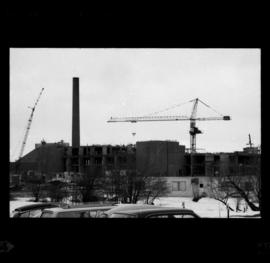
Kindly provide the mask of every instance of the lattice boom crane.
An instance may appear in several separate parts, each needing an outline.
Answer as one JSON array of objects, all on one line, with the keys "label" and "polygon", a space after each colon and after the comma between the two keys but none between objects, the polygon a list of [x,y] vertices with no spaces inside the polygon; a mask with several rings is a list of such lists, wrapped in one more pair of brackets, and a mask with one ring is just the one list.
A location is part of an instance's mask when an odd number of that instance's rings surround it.
[{"label": "lattice boom crane", "polygon": [[196,152],[196,134],[203,133],[196,126],[196,121],[204,121],[227,120],[231,120],[231,117],[220,114],[219,113],[220,117],[197,117],[197,109],[198,103],[199,101],[206,106],[210,108],[212,108],[211,107],[203,102],[197,98],[188,102],[194,102],[191,115],[190,117],[188,116],[179,115],[171,116],[153,116],[131,117],[112,117],[106,122],[129,122],[134,123],[139,122],[160,121],[184,121],[189,120],[190,122],[190,147],[192,153]]},{"label": "lattice boom crane", "polygon": [[19,158],[17,159],[20,159],[22,157],[23,153],[26,143],[28,136],[32,121],[35,109],[39,100],[44,89],[43,87],[34,105],[34,107],[28,107],[32,110],[29,118],[28,121],[25,134],[24,137],[20,151]]}]

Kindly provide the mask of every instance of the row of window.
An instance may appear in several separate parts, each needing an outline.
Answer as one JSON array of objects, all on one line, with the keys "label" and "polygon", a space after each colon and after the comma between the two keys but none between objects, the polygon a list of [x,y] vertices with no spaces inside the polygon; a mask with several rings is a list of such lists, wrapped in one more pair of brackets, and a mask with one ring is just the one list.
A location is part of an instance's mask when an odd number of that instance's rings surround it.
[{"label": "row of window", "polygon": [[[172,191],[186,191],[186,181],[174,181],[176,182],[172,182]],[[199,183],[199,187],[202,188],[205,186],[201,183],[200,185]]]},{"label": "row of window", "polygon": [[172,182],[172,191],[186,191],[186,182],[184,181],[179,181],[175,182]]},{"label": "row of window", "polygon": [[[118,162],[122,163],[126,163],[127,162],[127,158],[125,157],[118,157]],[[95,158],[94,160],[94,164],[102,164],[102,158]],[[106,160],[107,164],[114,164],[114,158],[107,158]],[[85,159],[84,161],[84,165],[88,166],[92,164],[91,163],[90,159]]]},{"label": "row of window", "polygon": [[[83,153],[84,155],[93,154],[114,154],[118,153],[123,152],[123,153],[130,152],[129,149],[128,149],[124,147],[120,148],[120,147],[113,148],[109,147],[105,148],[99,147],[90,148],[92,147],[84,147],[83,149]],[[131,152],[135,152],[135,149],[132,149]],[[73,149],[72,152],[74,151]]]}]

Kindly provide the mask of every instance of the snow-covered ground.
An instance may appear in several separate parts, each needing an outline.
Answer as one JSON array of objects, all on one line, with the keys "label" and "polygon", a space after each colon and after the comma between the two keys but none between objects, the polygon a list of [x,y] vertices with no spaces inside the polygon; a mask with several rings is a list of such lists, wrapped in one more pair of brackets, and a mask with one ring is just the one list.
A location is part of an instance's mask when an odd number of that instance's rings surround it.
[{"label": "snow-covered ground", "polygon": [[[193,210],[197,214],[202,217],[213,218],[227,218],[227,210],[225,206],[220,202],[214,199],[210,198],[203,198],[196,202],[192,202],[192,198],[184,197],[162,197],[164,198],[159,198],[154,201],[154,204],[157,205],[171,207],[178,207],[182,208],[184,203],[185,208]],[[241,218],[244,216],[251,216],[259,213],[255,212],[248,208],[246,212],[238,212],[230,211],[230,217],[237,217]],[[229,199],[229,204],[235,211],[236,203],[236,199]],[[245,206],[245,202],[243,200],[240,205],[240,208],[242,211]]]},{"label": "snow-covered ground", "polygon": [[[192,198],[178,197],[163,197],[155,200],[153,204],[168,207],[177,207],[182,208],[184,203],[185,208],[193,210],[197,214],[202,217],[213,218],[227,218],[227,211],[225,206],[220,202],[216,200],[209,198],[203,198],[196,202],[192,202]],[[35,202],[29,201],[33,198],[19,198],[10,202],[10,213],[16,208],[22,206],[30,204],[35,204]],[[244,216],[251,216],[259,213],[253,211],[248,208],[246,212],[236,212],[230,211],[230,217],[234,218],[237,217],[241,218]],[[236,199],[230,199],[229,202],[230,206],[235,210],[236,203]],[[241,211],[245,205],[243,200],[240,207]],[[258,216],[254,218],[259,218]]]}]

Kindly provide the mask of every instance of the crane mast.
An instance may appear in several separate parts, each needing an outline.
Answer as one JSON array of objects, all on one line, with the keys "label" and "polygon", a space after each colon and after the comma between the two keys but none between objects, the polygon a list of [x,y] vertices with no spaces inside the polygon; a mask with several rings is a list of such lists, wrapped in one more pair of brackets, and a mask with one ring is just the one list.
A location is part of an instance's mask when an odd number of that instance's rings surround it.
[{"label": "crane mast", "polygon": [[31,109],[31,113],[27,123],[26,131],[23,139],[22,145],[20,151],[19,158],[17,159],[21,159],[21,158],[23,154],[26,143],[28,136],[32,121],[35,109],[39,100],[44,89],[43,87],[34,105],[34,107],[28,107]]},{"label": "crane mast", "polygon": [[194,101],[193,108],[190,120],[190,132],[189,130],[190,136],[190,149],[192,153],[196,152],[196,134],[198,134],[202,133],[196,126],[196,122],[197,108],[199,99],[197,97]]},{"label": "crane mast", "polygon": [[250,149],[253,145],[253,144],[251,140],[251,135],[249,133],[249,143],[246,144],[249,145]]}]

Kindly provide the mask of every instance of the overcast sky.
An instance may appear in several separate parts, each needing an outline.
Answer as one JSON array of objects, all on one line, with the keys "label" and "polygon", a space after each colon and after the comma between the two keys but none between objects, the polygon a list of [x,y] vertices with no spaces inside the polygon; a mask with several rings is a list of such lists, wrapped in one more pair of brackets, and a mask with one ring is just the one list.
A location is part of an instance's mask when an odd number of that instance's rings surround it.
[{"label": "overcast sky", "polygon": [[[31,111],[27,106],[33,106],[42,87],[44,91],[35,111],[24,154],[34,149],[34,144],[40,142],[43,138],[48,142],[56,142],[62,140],[71,143],[72,99],[72,77],[80,77],[80,113],[81,145],[102,144],[126,144],[144,140],[177,140],[181,144],[190,148],[189,121],[157,122],[125,123],[106,123],[110,117],[141,116],[166,109],[175,105],[187,102],[197,97],[223,115],[231,115],[232,121],[201,121],[196,124],[204,133],[197,135],[197,147],[209,152],[227,152],[241,150],[248,142],[248,134],[251,134],[252,142],[256,145],[260,144],[261,137],[260,108],[260,49],[96,49],[11,48],[10,53],[10,157],[12,161],[18,158],[21,145]],[[188,103],[163,112],[156,115],[191,115],[192,103]],[[220,115],[199,103],[197,115],[203,117]]]}]

